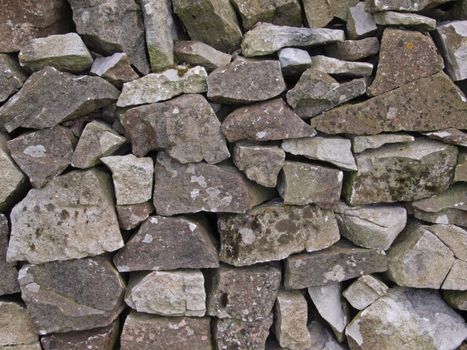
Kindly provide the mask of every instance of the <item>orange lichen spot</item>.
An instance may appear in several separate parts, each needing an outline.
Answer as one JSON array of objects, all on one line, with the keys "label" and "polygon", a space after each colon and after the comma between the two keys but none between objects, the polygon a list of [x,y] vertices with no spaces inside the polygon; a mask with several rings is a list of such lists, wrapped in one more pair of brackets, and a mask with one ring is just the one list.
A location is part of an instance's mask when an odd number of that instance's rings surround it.
[{"label": "orange lichen spot", "polygon": [[410,50],[413,49],[414,45],[412,42],[408,42],[406,45],[406,48]]}]

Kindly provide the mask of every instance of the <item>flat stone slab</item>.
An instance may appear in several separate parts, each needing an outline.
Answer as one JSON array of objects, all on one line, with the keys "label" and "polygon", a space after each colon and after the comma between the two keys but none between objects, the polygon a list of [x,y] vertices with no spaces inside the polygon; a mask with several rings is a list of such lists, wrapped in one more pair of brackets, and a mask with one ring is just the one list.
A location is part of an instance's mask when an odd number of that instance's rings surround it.
[{"label": "flat stone slab", "polygon": [[382,146],[387,144],[398,143],[406,143],[415,141],[415,137],[411,135],[399,133],[397,134],[381,134],[366,136],[352,136],[352,149],[354,153],[360,153],[369,149],[376,149]]},{"label": "flat stone slab", "polygon": [[467,133],[457,129],[450,128],[448,129],[441,130],[425,133],[424,135],[432,139],[459,146],[467,147]]},{"label": "flat stone slab", "polygon": [[17,62],[13,58],[13,56],[6,54],[0,54],[0,103],[6,100],[23,86],[23,84],[27,77],[21,69]]},{"label": "flat stone slab", "polygon": [[174,52],[179,61],[188,63],[191,65],[199,65],[204,67],[209,73],[217,68],[224,66],[230,63],[232,56],[217,50],[214,48],[200,41],[175,41]]},{"label": "flat stone slab", "polygon": [[428,9],[439,6],[444,3],[448,2],[448,0],[417,0],[406,2],[402,0],[370,0],[367,2],[366,9],[370,12],[392,11],[409,12],[416,12],[420,11],[424,9]]},{"label": "flat stone slab", "polygon": [[379,12],[373,13],[373,18],[376,24],[380,25],[389,26],[399,26],[411,29],[423,31],[431,31],[435,30],[436,26],[436,20],[429,17],[424,16],[411,13],[401,13],[393,11],[385,11],[383,12]]},{"label": "flat stone slab", "polygon": [[342,42],[338,42],[331,44],[327,45],[324,49],[327,56],[334,57],[338,59],[350,61],[356,61],[375,55],[379,52],[379,42],[378,38],[374,37],[363,38],[365,39],[355,40],[346,40]]},{"label": "flat stone slab", "polygon": [[357,77],[368,77],[372,75],[373,69],[373,64],[365,62],[346,61],[335,58],[329,57],[322,55],[316,55],[311,58],[311,63],[310,67],[311,69],[323,72],[327,74],[338,76]]}]

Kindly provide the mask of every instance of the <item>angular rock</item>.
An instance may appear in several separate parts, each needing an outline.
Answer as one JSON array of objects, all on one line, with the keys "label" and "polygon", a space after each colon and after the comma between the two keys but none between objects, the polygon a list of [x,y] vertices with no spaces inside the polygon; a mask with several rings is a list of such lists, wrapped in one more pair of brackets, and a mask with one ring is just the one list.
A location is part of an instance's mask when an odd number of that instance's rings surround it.
[{"label": "angular rock", "polygon": [[286,161],[283,166],[278,187],[278,192],[286,204],[299,205],[303,205],[313,203],[323,207],[334,207],[337,203],[340,197],[342,186],[343,172],[333,168],[314,164],[291,161]]},{"label": "angular rock", "polygon": [[76,30],[91,49],[105,55],[110,55],[116,52],[126,52],[129,56],[133,65],[143,74],[149,73],[149,67],[146,54],[144,31],[144,26],[140,4],[133,1],[119,0],[107,0],[103,1],[85,0],[69,0],[73,13],[73,20],[76,26]]},{"label": "angular rock", "polygon": [[24,307],[17,303],[8,301],[0,301],[0,312],[2,316],[2,321],[0,327],[0,349],[36,350],[36,346],[40,350],[39,339],[33,327],[32,321],[30,316]]},{"label": "angular rock", "polygon": [[212,350],[211,338],[210,323],[210,318],[169,317],[158,317],[141,313],[131,312],[126,318],[120,340],[121,346],[121,350],[148,350],[187,349]]},{"label": "angular rock", "polygon": [[380,134],[368,136],[352,136],[352,149],[354,153],[360,153],[368,149],[375,149],[380,147],[386,144],[399,143],[406,143],[415,141],[415,137],[411,135],[407,134],[397,134]]},{"label": "angular rock", "polygon": [[230,63],[232,56],[219,51],[204,43],[199,41],[177,41],[174,48],[175,54],[178,60],[192,65],[199,65],[204,67],[209,72],[214,70],[219,67],[224,66]]},{"label": "angular rock", "polygon": [[9,133],[20,127],[39,129],[52,127],[64,121],[70,120],[90,113],[115,101],[119,94],[118,90],[105,80],[98,77],[82,76],[77,76],[59,71],[52,67],[45,67],[44,69],[31,75],[18,93],[0,108],[0,123]]},{"label": "angular rock", "polygon": [[109,261],[102,257],[94,257],[67,261],[53,262],[37,265],[25,265],[19,272],[19,282],[23,299],[32,318],[35,331],[42,335],[55,332],[62,332],[84,330],[107,326],[115,320],[123,308],[124,281]]},{"label": "angular rock", "polygon": [[325,73],[338,76],[359,77],[366,77],[371,76],[373,69],[373,64],[365,62],[361,62],[345,61],[334,58],[321,55],[312,56],[310,68]]},{"label": "angular rock", "polygon": [[446,65],[446,69],[450,77],[455,81],[459,81],[467,78],[467,62],[465,59],[465,55],[467,44],[467,20],[462,21],[454,21],[438,26],[435,32],[438,46],[443,55]]},{"label": "angular rock", "polygon": [[385,253],[381,251],[356,247],[344,241],[340,241],[329,248],[316,252],[299,254],[290,256],[286,261],[285,277],[284,284],[287,289],[300,289],[309,287],[325,285],[330,283],[343,281],[367,274],[378,272],[383,272],[387,270],[387,259]]},{"label": "angular rock", "polygon": [[279,51],[278,56],[281,66],[282,71],[286,75],[296,75],[300,74],[311,66],[311,58],[309,53],[305,50],[294,48],[284,48]]},{"label": "angular rock", "polygon": [[18,64],[13,58],[12,56],[5,54],[0,54],[0,103],[8,99],[8,98],[22,87],[23,83],[26,79],[26,75],[22,71]]},{"label": "angular rock", "polygon": [[413,0],[409,2],[402,0],[369,0],[366,4],[367,10],[371,12],[391,11],[408,12],[416,12],[420,11],[424,9],[430,9],[438,6],[444,3],[448,2],[448,0]]},{"label": "angular rock", "polygon": [[467,291],[467,262],[462,260],[456,259],[454,262],[441,287],[441,289],[448,290],[456,290]]},{"label": "angular rock", "polygon": [[365,11],[365,2],[359,2],[354,6],[349,8],[349,12],[347,22],[347,33],[350,39],[358,39],[372,35],[377,29],[376,25],[371,14]]},{"label": "angular rock", "polygon": [[285,47],[308,47],[317,46],[344,40],[344,32],[341,30],[322,28],[302,28],[286,26],[279,26],[267,23],[259,23],[251,30],[246,33],[241,44],[242,52],[245,57],[263,56],[272,54]]},{"label": "angular rock", "polygon": [[138,231],[114,257],[114,264],[120,272],[151,270],[173,270],[181,268],[193,269],[204,268],[217,268],[219,264],[218,254],[214,239],[208,225],[204,220],[180,216],[174,217],[152,216],[143,223]]},{"label": "angular rock", "polygon": [[126,53],[114,53],[113,55],[105,57],[96,57],[93,63],[91,68],[90,73],[101,77],[108,81],[120,89],[124,83],[137,79],[139,76],[134,70],[131,66],[131,63],[129,57]]},{"label": "angular rock", "polygon": [[303,4],[304,10],[309,27],[324,27],[336,17],[344,21],[347,21],[349,7],[355,6],[358,2],[358,0],[332,0],[328,1],[324,0],[303,0]]},{"label": "angular rock", "polygon": [[450,128],[448,129],[441,130],[425,133],[424,135],[432,139],[459,146],[467,147],[467,133],[456,129]]},{"label": "angular rock", "polygon": [[373,14],[373,18],[376,24],[386,26],[398,26],[421,31],[431,31],[435,30],[436,26],[436,20],[429,17],[424,16],[411,13],[402,13],[391,11],[385,11],[383,12],[378,12]]},{"label": "angular rock", "polygon": [[467,150],[462,150],[462,149],[459,151],[457,165],[455,171],[454,181],[457,182],[467,182]]},{"label": "angular rock", "polygon": [[234,8],[228,0],[202,0],[194,2],[190,0],[173,0],[173,5],[174,11],[182,21],[191,39],[203,42],[221,51],[228,52],[234,51],[238,46],[242,38],[242,32],[239,26]]},{"label": "angular rock", "polygon": [[31,263],[42,263],[55,260],[65,260],[85,257],[118,250],[124,245],[118,225],[117,219],[113,206],[113,195],[109,179],[102,171],[95,169],[87,171],[73,171],[53,179],[41,189],[31,189],[26,197],[13,208],[10,216],[12,227],[7,256],[7,261],[18,261],[25,260]]},{"label": "angular rock", "polygon": [[369,95],[373,96],[380,95],[403,85],[432,75],[442,70],[444,66],[443,60],[438,53],[435,45],[430,36],[419,32],[396,29],[385,29],[381,43],[378,66],[375,79],[372,84],[368,89]]},{"label": "angular rock", "polygon": [[194,316],[201,317],[205,315],[206,309],[206,294],[204,288],[204,278],[202,272],[198,270],[178,270],[173,272],[163,271],[155,271],[131,276],[125,297],[125,301],[127,305],[139,312],[162,315],[163,316]]},{"label": "angular rock", "polygon": [[362,310],[366,308],[372,304],[381,297],[385,295],[389,290],[388,286],[378,279],[370,275],[363,275],[356,280],[342,293],[345,298],[354,308],[358,310]]},{"label": "angular rock", "polygon": [[326,46],[324,49],[327,56],[334,57],[338,59],[350,61],[357,61],[375,55],[379,52],[379,43],[378,38],[374,37],[371,37],[358,40],[346,40],[342,42],[337,42]]},{"label": "angular rock", "polygon": [[182,67],[178,67],[174,69],[169,69],[161,73],[152,73],[136,80],[124,83],[122,92],[118,99],[117,104],[118,107],[124,107],[158,102],[168,100],[182,94],[193,94],[206,92],[207,88],[206,82],[207,74],[203,67],[197,66],[189,69]]},{"label": "angular rock", "polygon": [[272,310],[281,282],[281,269],[276,265],[258,265],[246,267],[232,267],[225,265],[221,265],[218,269],[214,270],[211,282],[208,285],[207,314],[221,319],[230,318],[251,322],[263,319],[269,316]]},{"label": "angular rock", "polygon": [[15,263],[8,263],[6,260],[6,255],[8,244],[9,229],[8,225],[8,221],[6,216],[0,213],[0,275],[3,277],[0,281],[0,296],[7,294],[13,294],[19,292],[19,285],[17,281],[17,277],[18,273]]},{"label": "angular rock", "polygon": [[129,110],[120,118],[121,123],[132,143],[133,153],[138,156],[144,156],[150,151],[155,150],[166,149],[169,155],[182,163],[197,162],[204,160],[210,164],[217,163],[229,158],[230,154],[221,131],[221,125],[214,111],[204,97],[200,95],[190,94],[181,96],[166,102],[137,107]]},{"label": "angular rock", "polygon": [[116,206],[120,227],[125,230],[131,230],[137,227],[141,223],[146,220],[149,216],[154,210],[154,208],[151,202],[144,202],[146,203],[132,204],[130,205]]},{"label": "angular rock", "polygon": [[435,235],[454,253],[455,257],[462,260],[467,261],[467,231],[455,225],[451,225],[437,224],[438,225],[425,226],[425,228]]},{"label": "angular rock", "polygon": [[448,302],[453,308],[464,311],[467,311],[467,291],[443,291],[443,296],[446,302]]},{"label": "angular rock", "polygon": [[331,109],[358,96],[362,95],[366,92],[367,84],[366,79],[355,79],[348,82],[340,83],[327,74],[313,69],[307,69],[301,76],[295,87],[287,92],[287,102],[301,118],[308,118],[313,117],[323,112]]},{"label": "angular rock", "polygon": [[311,346],[308,350],[348,350],[347,346],[339,344],[327,327],[321,323],[317,318],[308,324],[308,329],[310,333],[311,337]]},{"label": "angular rock", "polygon": [[461,344],[467,333],[467,328],[463,319],[442,300],[436,291],[404,288],[391,288],[388,293],[356,316],[346,329],[347,339],[352,350],[371,350],[375,349],[384,350],[401,349],[408,350],[431,349],[454,349]]},{"label": "angular rock", "polygon": [[464,210],[460,210],[453,208],[448,208],[442,210],[438,212],[427,212],[415,209],[413,214],[415,218],[428,222],[432,223],[441,224],[452,224],[467,227],[467,217]]},{"label": "angular rock", "polygon": [[131,154],[123,156],[112,156],[101,158],[101,161],[111,170],[115,192],[117,204],[122,205],[137,204],[146,202],[152,199],[152,194],[154,166],[152,158],[148,157],[143,158],[139,158]]},{"label": "angular rock", "polygon": [[259,61],[238,59],[227,65],[214,70],[209,76],[207,80],[208,88],[208,99],[213,102],[231,104],[243,104],[267,100],[275,97],[281,94],[286,88],[280,67],[279,61],[269,60]]}]

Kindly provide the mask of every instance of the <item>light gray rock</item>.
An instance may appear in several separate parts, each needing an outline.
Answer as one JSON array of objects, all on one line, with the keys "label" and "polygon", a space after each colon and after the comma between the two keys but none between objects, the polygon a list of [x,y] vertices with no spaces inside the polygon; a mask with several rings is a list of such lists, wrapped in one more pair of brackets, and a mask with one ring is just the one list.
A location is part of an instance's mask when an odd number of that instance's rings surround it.
[{"label": "light gray rock", "polygon": [[371,76],[373,69],[373,64],[365,62],[361,62],[345,61],[334,58],[321,55],[316,55],[311,58],[311,62],[310,69],[316,70],[332,75],[340,76],[357,77],[366,77]]},{"label": "light gray rock", "polygon": [[358,39],[369,36],[374,33],[377,29],[376,25],[371,14],[365,11],[365,2],[358,2],[354,7],[350,7],[347,22],[347,33],[350,39]]},{"label": "light gray rock", "polygon": [[396,133],[392,134],[381,134],[366,136],[352,136],[352,149],[354,153],[360,153],[366,150],[371,149],[375,149],[380,147],[386,144],[399,143],[406,143],[415,141],[415,137],[411,135],[399,133],[399,134]]},{"label": "light gray rock", "polygon": [[311,337],[311,347],[306,350],[346,350],[348,349],[346,345],[341,345],[335,338],[328,328],[319,320],[315,319],[308,324],[308,329],[310,333]]},{"label": "light gray rock", "polygon": [[455,257],[461,260],[467,261],[467,231],[457,226],[453,225],[435,224],[437,225],[426,226],[425,228],[434,234],[454,253]]},{"label": "light gray rock", "polygon": [[285,75],[296,75],[300,74],[311,66],[311,59],[310,55],[308,51],[296,48],[284,48],[279,51],[278,56],[281,66],[282,70]]},{"label": "light gray rock", "polygon": [[3,277],[0,281],[0,296],[8,294],[13,294],[19,292],[19,285],[17,279],[18,272],[16,268],[16,263],[8,263],[6,260],[7,246],[8,248],[9,231],[8,220],[6,216],[0,213],[0,275]]},{"label": "light gray rock", "polygon": [[459,151],[458,158],[457,167],[456,165],[454,180],[456,182],[467,182],[467,150],[460,149]]},{"label": "light gray rock", "polygon": [[357,61],[375,55],[379,52],[379,43],[378,38],[374,37],[369,37],[364,39],[356,40],[346,40],[342,42],[338,42],[325,46],[324,50],[327,56],[334,57],[338,59],[349,61]]},{"label": "light gray rock", "polygon": [[23,84],[26,79],[26,75],[22,71],[20,67],[13,57],[7,54],[0,54],[0,103],[6,100],[17,91],[21,88]]},{"label": "light gray rock", "polygon": [[141,223],[146,220],[149,216],[154,210],[154,208],[151,202],[145,202],[145,203],[117,206],[116,207],[119,223],[121,228],[125,230],[131,230],[137,227]]},{"label": "light gray rock", "polygon": [[27,350],[31,350],[40,349],[39,338],[34,329],[31,318],[25,308],[16,302],[4,301],[0,301],[0,310],[2,317],[2,321],[0,327],[0,349]]},{"label": "light gray rock", "polygon": [[467,291],[467,262],[462,260],[456,259],[453,264],[442,285],[440,289],[449,290],[454,290]]},{"label": "light gray rock", "polygon": [[176,41],[174,48],[175,54],[179,62],[184,62],[193,65],[199,65],[204,67],[209,73],[219,67],[227,65],[232,60],[232,56],[217,50],[214,48],[200,41]]},{"label": "light gray rock", "polygon": [[450,77],[455,81],[459,81],[467,78],[467,60],[465,59],[467,48],[467,20],[462,21],[455,21],[440,25],[436,29],[436,37],[440,50],[443,55],[446,65],[446,69]]},{"label": "light gray rock", "polygon": [[346,21],[348,16],[348,8],[357,4],[359,0],[332,0],[328,1],[324,0],[303,0],[303,5],[306,17],[309,27],[325,27],[328,23],[332,21],[334,17],[340,18],[341,20]]},{"label": "light gray rock", "polygon": [[134,70],[131,66],[130,57],[125,53],[114,53],[113,55],[105,57],[96,57],[91,67],[90,73],[101,77],[108,81],[120,89],[124,83],[137,79],[139,76]]},{"label": "light gray rock", "polygon": [[370,275],[363,275],[356,280],[346,289],[342,293],[345,298],[354,308],[358,310],[362,310],[366,308],[372,304],[381,297],[387,293],[389,289],[387,285],[378,279]]},{"label": "light gray rock", "polygon": [[438,6],[444,3],[448,2],[448,0],[415,0],[408,2],[401,0],[368,0],[366,7],[369,12],[393,11],[406,12],[418,12],[424,9],[430,9]]},{"label": "light gray rock", "polygon": [[448,129],[441,130],[425,133],[424,135],[432,139],[459,146],[467,147],[467,133],[457,129],[450,128]]},{"label": "light gray rock", "polygon": [[403,13],[391,11],[386,11],[382,12],[377,12],[373,14],[373,18],[376,24],[380,25],[389,26],[398,26],[416,30],[425,31],[431,31],[435,30],[436,26],[436,20],[429,17],[411,13]]}]

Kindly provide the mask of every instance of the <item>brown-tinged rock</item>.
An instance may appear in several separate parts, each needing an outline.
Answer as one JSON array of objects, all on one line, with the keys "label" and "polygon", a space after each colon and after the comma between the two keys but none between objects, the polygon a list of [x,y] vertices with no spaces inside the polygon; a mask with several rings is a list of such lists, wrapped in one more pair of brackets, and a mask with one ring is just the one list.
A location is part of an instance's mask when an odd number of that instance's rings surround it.
[{"label": "brown-tinged rock", "polygon": [[17,91],[21,88],[23,84],[26,79],[26,75],[22,71],[20,67],[13,57],[7,54],[0,54],[0,103],[6,100]]},{"label": "brown-tinged rock", "polygon": [[424,133],[424,135],[432,139],[459,146],[467,147],[467,133],[457,129],[449,128],[447,129],[441,130]]},{"label": "brown-tinged rock", "polygon": [[467,150],[460,149],[459,151],[457,165],[455,171],[454,181],[457,182],[467,182]]},{"label": "brown-tinged rock", "polygon": [[121,228],[125,230],[131,230],[137,227],[141,223],[146,220],[149,216],[154,210],[154,208],[151,202],[147,202],[143,203],[126,205],[117,205],[116,208],[119,223]]},{"label": "brown-tinged rock", "polygon": [[200,41],[175,41],[174,51],[177,58],[180,62],[184,62],[193,65],[199,65],[204,67],[209,72],[219,67],[227,65],[231,60],[232,56],[217,50],[214,48]]},{"label": "brown-tinged rock", "polygon": [[467,311],[467,291],[443,291],[443,297],[445,301],[449,303],[453,308],[464,311]]},{"label": "brown-tinged rock", "polygon": [[436,235],[453,253],[455,257],[461,260],[467,261],[467,232],[466,230],[454,225],[437,224],[435,225],[425,226],[425,230],[426,229]]},{"label": "brown-tinged rock", "polygon": [[467,262],[463,260],[456,259],[442,284],[441,289],[448,290],[454,290],[467,291]]},{"label": "brown-tinged rock", "polygon": [[304,10],[309,27],[324,27],[332,21],[334,17],[340,18],[341,20],[345,21],[347,20],[349,7],[354,6],[358,3],[358,0],[328,0],[330,1],[322,0],[303,0],[303,4]]},{"label": "brown-tinged rock", "polygon": [[137,79],[139,76],[134,70],[131,66],[131,62],[129,56],[125,53],[115,53],[110,56],[102,57],[96,57],[91,67],[90,74],[99,76],[103,78],[119,88],[121,88],[124,83]]},{"label": "brown-tinged rock", "polygon": [[399,133],[398,134],[394,133],[395,134],[381,134],[365,136],[351,136],[352,142],[352,149],[354,153],[360,153],[366,150],[371,149],[375,149],[380,147],[386,144],[399,143],[406,143],[415,141],[415,137],[411,135],[407,134]]},{"label": "brown-tinged rock", "polygon": [[0,213],[0,274],[2,277],[0,281],[0,296],[7,294],[12,294],[16,293],[20,291],[19,286],[17,279],[18,272],[16,268],[16,263],[8,263],[6,260],[6,256],[8,244],[9,232],[8,221],[6,216]]},{"label": "brown-tinged rock", "polygon": [[455,21],[442,24],[437,27],[435,33],[435,37],[446,64],[446,69],[452,80],[459,81],[467,78],[467,61],[464,56],[467,45],[467,20]]},{"label": "brown-tinged rock", "polygon": [[354,308],[358,310],[362,310],[366,308],[373,303],[382,296],[386,294],[389,289],[387,285],[378,279],[370,275],[363,275],[353,282],[348,288],[344,290],[343,295],[346,299]]},{"label": "brown-tinged rock", "polygon": [[26,309],[16,302],[4,301],[0,301],[0,313],[2,316],[2,320],[0,324],[0,349],[5,350],[13,349],[14,350],[40,350],[39,338],[34,329],[31,318]]},{"label": "brown-tinged rock", "polygon": [[334,57],[342,60],[353,61],[358,61],[377,54],[379,51],[379,43],[378,38],[374,37],[371,37],[358,40],[346,40],[342,42],[337,42],[326,46],[324,49],[327,56]]}]

